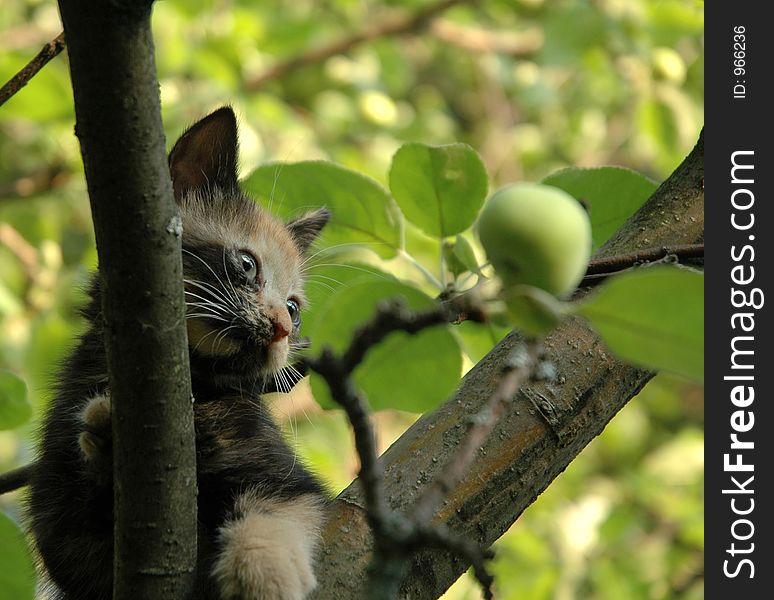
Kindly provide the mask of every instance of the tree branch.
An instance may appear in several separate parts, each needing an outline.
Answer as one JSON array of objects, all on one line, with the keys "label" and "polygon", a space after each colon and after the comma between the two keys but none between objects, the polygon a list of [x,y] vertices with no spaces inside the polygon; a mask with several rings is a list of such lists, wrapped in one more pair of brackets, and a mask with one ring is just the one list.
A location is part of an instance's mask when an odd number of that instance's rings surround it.
[{"label": "tree branch", "polygon": [[515,347],[504,368],[503,376],[495,390],[478,413],[470,419],[470,427],[455,453],[435,479],[427,486],[412,508],[412,518],[419,523],[430,521],[439,505],[457,486],[463,479],[474,460],[477,450],[483,445],[493,429],[510,407],[515,396],[521,385],[529,379],[538,363],[539,345],[533,341]]},{"label": "tree branch", "polygon": [[0,494],[4,494],[28,485],[31,476],[36,463],[31,463],[0,475]]},{"label": "tree branch", "polygon": [[[398,301],[385,302],[378,307],[375,316],[355,333],[348,349],[338,358],[328,348],[316,359],[305,359],[306,366],[318,372],[326,381],[336,402],[344,409],[353,427],[356,447],[361,464],[359,477],[366,504],[366,517],[374,535],[375,555],[370,568],[368,599],[377,600],[391,600],[396,597],[411,552],[419,548],[440,547],[461,555],[474,565],[476,574],[483,587],[486,599],[490,599],[492,578],[484,566],[485,554],[476,545],[456,536],[444,527],[439,528],[394,512],[389,508],[383,487],[383,475],[377,459],[376,441],[365,398],[355,390],[350,376],[369,350],[391,333],[401,331],[412,334],[432,326],[458,320],[461,315],[483,321],[483,313],[474,294],[462,294],[422,312],[409,311]],[[471,428],[470,437],[474,439],[484,431],[486,419],[480,419],[481,426]],[[451,461],[457,468],[466,469],[465,445],[462,447],[462,460]],[[523,359],[513,370],[532,369]],[[498,417],[490,410],[489,421]]]},{"label": "tree branch", "polygon": [[[558,381],[530,384],[477,451],[468,475],[448,496],[434,517],[434,522],[444,524],[457,535],[486,548],[502,535],[526,508],[650,379],[653,374],[630,366],[614,358],[598,338],[580,319],[572,319],[547,337],[545,344],[548,359],[554,364]],[[401,511],[410,508],[438,476],[445,458],[459,446],[466,432],[460,425],[481,411],[496,387],[494,374],[502,371],[520,337],[510,334],[467,374],[455,395],[437,411],[422,416],[379,460],[384,476],[384,491],[392,510]],[[703,135],[694,150],[643,206],[599,252],[598,257],[629,253],[656,244],[669,247],[703,241]],[[355,482],[340,494],[322,536],[326,568],[318,573],[319,586],[312,597],[318,599],[364,598],[367,568],[372,556],[372,542],[360,486]],[[446,550],[424,550],[413,559],[411,570],[401,590],[401,597],[421,600],[438,597],[470,564]]]},{"label": "tree branch", "polygon": [[46,64],[60,53],[65,48],[65,42],[64,31],[50,42],[46,44],[36,56],[24,67],[5,84],[0,89],[0,107],[31,80]]},{"label": "tree branch", "polygon": [[664,260],[681,263],[704,258],[704,243],[699,244],[682,244],[669,247],[651,248],[612,256],[608,256],[592,259],[589,263],[585,276],[579,284],[578,288],[597,284],[619,271],[637,266],[643,263]]},{"label": "tree branch", "polygon": [[423,29],[433,19],[456,5],[477,0],[442,0],[434,4],[430,4],[412,15],[383,20],[379,24],[367,27],[322,47],[310,49],[288,59],[278,63],[261,74],[245,82],[244,87],[247,92],[254,92],[262,88],[269,82],[280,79],[301,68],[322,62],[336,55],[348,53],[358,46],[381,38],[415,33]]},{"label": "tree branch", "polygon": [[520,57],[529,56],[540,50],[544,42],[544,36],[541,29],[535,28],[519,33],[508,31],[494,31],[481,27],[463,26],[444,19],[436,19],[430,27],[430,34],[439,40],[472,52],[502,54],[514,57]]},{"label": "tree branch", "polygon": [[182,225],[174,202],[166,155],[150,21],[152,1],[122,0],[85,4],[78,0],[58,0],[68,44],[75,103],[76,126],[87,179],[99,257],[102,312],[112,408],[114,485],[114,600],[185,597],[193,581],[197,548],[195,451],[182,276],[181,241]]}]

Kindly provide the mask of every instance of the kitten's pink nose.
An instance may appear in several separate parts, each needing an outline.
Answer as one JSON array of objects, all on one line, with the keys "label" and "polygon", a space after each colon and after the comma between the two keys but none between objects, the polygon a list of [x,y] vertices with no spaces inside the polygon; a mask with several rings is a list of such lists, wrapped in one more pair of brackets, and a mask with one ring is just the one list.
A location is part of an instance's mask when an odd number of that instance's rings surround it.
[{"label": "kitten's pink nose", "polygon": [[274,328],[274,336],[271,341],[271,343],[277,342],[288,336],[290,332],[280,320],[273,322]]}]

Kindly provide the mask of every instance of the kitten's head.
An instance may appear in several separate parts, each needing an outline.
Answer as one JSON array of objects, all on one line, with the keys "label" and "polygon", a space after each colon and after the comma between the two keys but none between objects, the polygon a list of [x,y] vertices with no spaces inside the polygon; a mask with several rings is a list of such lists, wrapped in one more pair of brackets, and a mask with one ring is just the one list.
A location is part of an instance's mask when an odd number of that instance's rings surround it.
[{"label": "kitten's head", "polygon": [[237,178],[237,126],[233,111],[225,106],[199,121],[182,135],[170,152],[169,161],[175,196],[183,222],[183,259],[189,344],[193,369],[207,369],[206,375],[224,380],[267,377],[283,368],[298,337],[301,310],[305,301],[303,286],[304,255],[330,216],[323,207],[286,224],[271,216],[239,189]]}]

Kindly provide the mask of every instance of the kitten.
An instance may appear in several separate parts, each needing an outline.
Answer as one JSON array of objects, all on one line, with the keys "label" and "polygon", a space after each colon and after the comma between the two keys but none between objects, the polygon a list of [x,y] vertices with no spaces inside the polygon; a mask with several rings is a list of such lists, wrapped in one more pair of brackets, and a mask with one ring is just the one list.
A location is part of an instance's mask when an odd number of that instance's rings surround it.
[{"label": "kitten", "polygon": [[[313,557],[326,496],[320,483],[302,466],[282,438],[260,396],[264,383],[286,365],[291,350],[299,345],[298,332],[304,299],[302,283],[303,256],[330,216],[323,208],[283,225],[239,190],[237,179],[237,126],[233,111],[225,106],[201,120],[181,136],[170,153],[169,161],[175,196],[184,225],[183,254],[189,351],[193,386],[198,480],[199,560],[194,598],[203,600],[302,599],[314,588]],[[38,465],[31,482],[29,509],[31,528],[45,567],[58,590],[56,598],[71,600],[99,600],[112,598],[113,505],[110,406],[100,309],[99,275],[94,278],[90,302],[84,313],[90,327],[66,363],[44,425]]]}]

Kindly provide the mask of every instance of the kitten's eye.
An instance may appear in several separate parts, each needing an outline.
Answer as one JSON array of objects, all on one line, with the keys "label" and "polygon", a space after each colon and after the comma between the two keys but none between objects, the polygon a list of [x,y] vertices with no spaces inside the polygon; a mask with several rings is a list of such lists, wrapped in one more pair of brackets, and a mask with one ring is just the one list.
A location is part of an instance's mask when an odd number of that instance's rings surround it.
[{"label": "kitten's eye", "polygon": [[246,278],[251,282],[255,281],[257,274],[257,264],[255,258],[247,252],[240,252],[239,257],[240,263]]},{"label": "kitten's eye", "polygon": [[287,300],[286,305],[294,327],[297,328],[300,324],[300,309],[299,305],[297,301],[291,298]]}]

